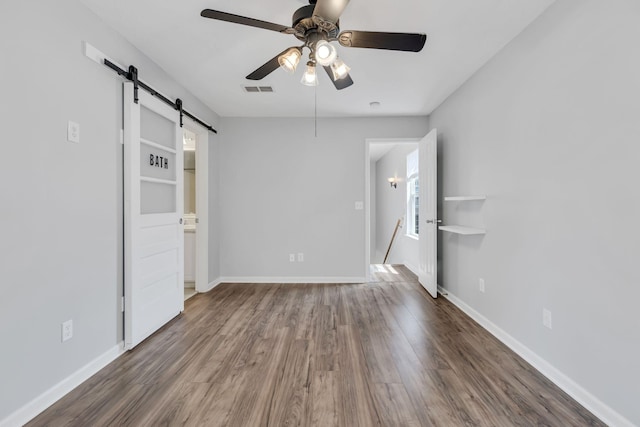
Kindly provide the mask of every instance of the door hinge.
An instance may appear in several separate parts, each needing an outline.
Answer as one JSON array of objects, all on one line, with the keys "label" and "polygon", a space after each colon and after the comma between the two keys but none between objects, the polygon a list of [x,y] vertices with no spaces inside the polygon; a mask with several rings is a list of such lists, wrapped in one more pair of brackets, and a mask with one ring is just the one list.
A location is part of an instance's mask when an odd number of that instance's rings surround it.
[{"label": "door hinge", "polygon": [[120,311],[123,312],[125,311],[125,298],[126,297],[122,296],[120,302]]}]

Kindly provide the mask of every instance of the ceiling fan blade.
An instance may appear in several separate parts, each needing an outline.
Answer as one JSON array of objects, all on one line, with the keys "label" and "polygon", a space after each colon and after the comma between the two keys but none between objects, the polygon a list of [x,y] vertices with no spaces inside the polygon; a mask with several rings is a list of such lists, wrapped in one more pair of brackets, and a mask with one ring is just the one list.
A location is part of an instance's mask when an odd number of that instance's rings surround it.
[{"label": "ceiling fan blade", "polygon": [[344,78],[335,80],[333,76],[333,73],[330,67],[331,66],[325,66],[323,67],[336,88],[337,90],[341,90],[353,85],[353,84],[354,83],[349,74]]},{"label": "ceiling fan blade", "polygon": [[278,58],[290,49],[289,47],[280,53],[250,74],[246,76],[246,79],[251,80],[260,80],[262,79],[280,67],[278,60]]},{"label": "ceiling fan blade", "polygon": [[399,51],[420,52],[424,46],[427,38],[426,34],[410,33],[371,32],[365,31],[352,31],[350,30],[339,33],[338,40],[342,46],[349,47],[395,50]]},{"label": "ceiling fan blade", "polygon": [[313,13],[313,18],[320,18],[325,21],[329,21],[336,25],[341,15],[349,2],[349,0],[317,0]]},{"label": "ceiling fan blade", "polygon": [[208,9],[204,9],[201,13],[202,17],[218,20],[234,23],[270,30],[283,33],[290,33],[295,31],[292,28],[278,24],[272,23],[251,18],[214,10]]}]

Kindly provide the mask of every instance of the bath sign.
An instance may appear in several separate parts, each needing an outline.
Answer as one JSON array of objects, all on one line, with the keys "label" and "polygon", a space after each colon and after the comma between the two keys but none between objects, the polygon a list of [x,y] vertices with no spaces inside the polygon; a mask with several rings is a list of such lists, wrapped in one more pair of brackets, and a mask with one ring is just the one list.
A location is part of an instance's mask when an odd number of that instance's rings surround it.
[{"label": "bath sign", "polygon": [[149,162],[150,166],[152,166],[165,169],[169,169],[169,165],[168,158],[161,156],[150,154],[149,157]]}]

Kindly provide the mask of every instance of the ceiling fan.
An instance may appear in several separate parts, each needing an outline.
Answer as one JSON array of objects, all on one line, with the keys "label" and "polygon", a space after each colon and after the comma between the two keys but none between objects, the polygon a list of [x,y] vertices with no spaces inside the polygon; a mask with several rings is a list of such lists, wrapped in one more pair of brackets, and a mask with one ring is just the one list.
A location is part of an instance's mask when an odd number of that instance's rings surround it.
[{"label": "ceiling fan", "polygon": [[350,68],[338,57],[336,47],[330,43],[336,41],[344,47],[353,47],[415,52],[421,51],[426,41],[426,34],[412,33],[378,32],[348,30],[340,32],[338,20],[350,0],[309,0],[309,5],[301,7],[293,14],[291,27],[205,8],[201,13],[202,17],[250,26],[293,35],[304,44],[286,49],[247,76],[248,80],[261,80],[279,67],[290,73],[294,72],[302,56],[303,48],[308,48],[310,52],[306,70],[301,81],[305,85],[315,87],[318,83],[316,73],[316,64],[323,67],[336,88],[340,90],[352,85],[353,81],[349,74]]}]

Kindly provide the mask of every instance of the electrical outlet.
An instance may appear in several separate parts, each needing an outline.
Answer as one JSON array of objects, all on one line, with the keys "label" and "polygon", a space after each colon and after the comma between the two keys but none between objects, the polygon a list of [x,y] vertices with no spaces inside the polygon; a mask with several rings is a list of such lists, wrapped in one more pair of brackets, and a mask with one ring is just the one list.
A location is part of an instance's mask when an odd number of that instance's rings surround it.
[{"label": "electrical outlet", "polygon": [[300,262],[304,262],[304,254],[302,253],[298,253],[297,256],[297,261]]},{"label": "electrical outlet", "polygon": [[295,254],[289,254],[289,261],[291,262],[295,262],[296,258],[295,259]]},{"label": "electrical outlet", "polygon": [[72,319],[66,321],[61,324],[61,336],[62,342],[64,342],[70,340],[73,336],[73,323]]},{"label": "electrical outlet", "polygon": [[364,205],[363,201],[356,201],[355,204],[355,210],[363,210],[364,206]]},{"label": "electrical outlet", "polygon": [[549,329],[552,329],[552,315],[551,311],[545,308],[543,308],[543,325]]},{"label": "electrical outlet", "polygon": [[478,283],[479,289],[480,292],[485,293],[485,283],[484,279],[480,278]]},{"label": "electrical outlet", "polygon": [[70,142],[79,143],[80,141],[80,125],[77,123],[68,120],[67,139]]}]

